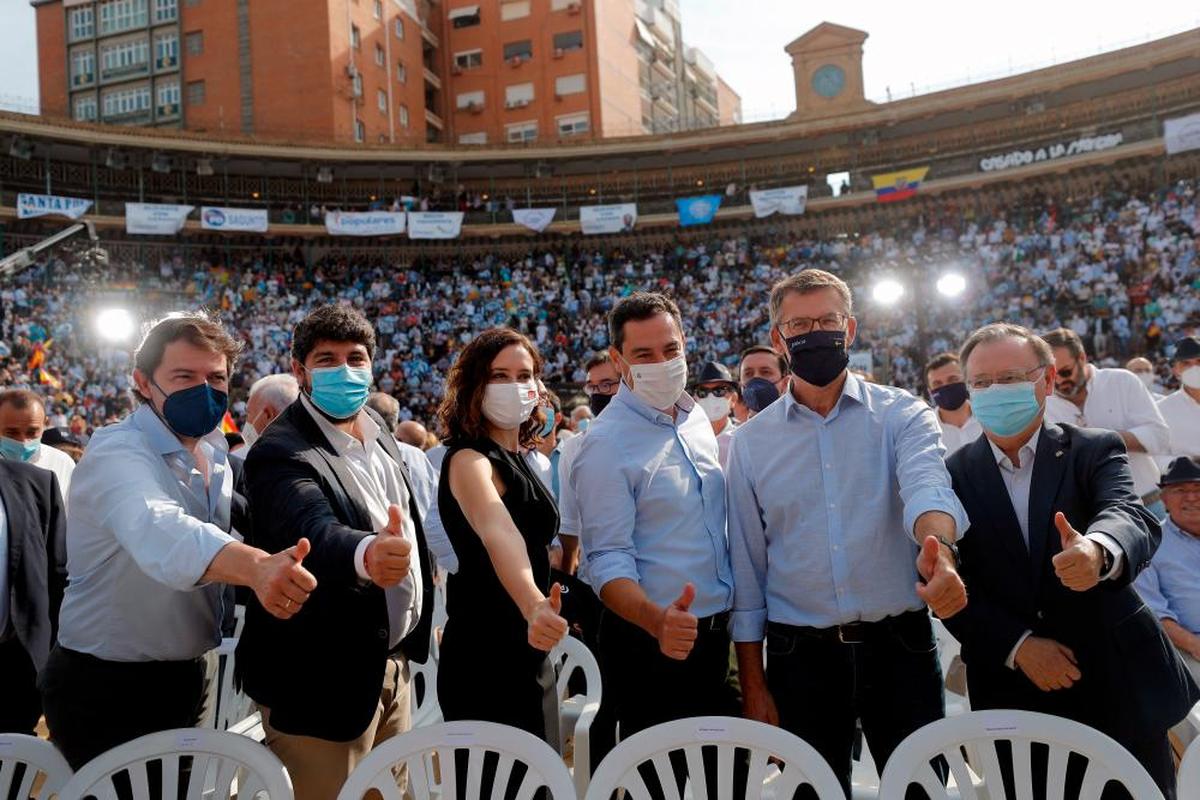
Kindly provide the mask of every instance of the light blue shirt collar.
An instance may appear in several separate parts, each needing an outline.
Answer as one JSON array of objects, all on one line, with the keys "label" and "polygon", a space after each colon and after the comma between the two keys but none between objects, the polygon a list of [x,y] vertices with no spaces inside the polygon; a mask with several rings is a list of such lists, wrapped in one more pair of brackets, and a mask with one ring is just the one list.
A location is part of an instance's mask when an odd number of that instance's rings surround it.
[{"label": "light blue shirt collar", "polygon": [[[135,425],[143,434],[154,451],[163,456],[180,453],[193,457],[177,436],[148,404],[142,403],[133,414]],[[208,455],[214,463],[221,464],[227,462],[228,444],[224,436],[217,428],[199,439],[209,446]]]},{"label": "light blue shirt collar", "polygon": [[[652,407],[633,391],[622,379],[617,393],[611,402],[624,404],[631,410],[646,419],[657,424],[663,424],[674,425],[683,419],[674,419],[666,412]],[[688,414],[695,408],[695,400],[685,391],[676,402],[674,407]]]},{"label": "light blue shirt collar", "polygon": [[[862,381],[854,373],[847,371],[840,398],[831,411],[824,419],[829,420],[835,418],[843,401],[848,398],[856,401],[865,407],[870,408],[870,403]],[[787,388],[784,394],[784,407],[786,415],[801,414],[816,416],[816,413],[796,400],[789,380]]]}]

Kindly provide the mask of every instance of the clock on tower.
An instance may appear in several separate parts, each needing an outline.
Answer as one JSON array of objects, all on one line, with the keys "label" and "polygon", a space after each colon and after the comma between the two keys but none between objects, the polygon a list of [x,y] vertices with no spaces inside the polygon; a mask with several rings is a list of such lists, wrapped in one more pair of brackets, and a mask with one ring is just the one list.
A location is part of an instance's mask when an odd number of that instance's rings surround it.
[{"label": "clock on tower", "polygon": [[862,46],[867,36],[865,32],[827,22],[823,22],[784,48],[792,59],[797,105],[796,111],[790,118],[812,119],[856,111],[868,105],[863,92],[862,67]]}]

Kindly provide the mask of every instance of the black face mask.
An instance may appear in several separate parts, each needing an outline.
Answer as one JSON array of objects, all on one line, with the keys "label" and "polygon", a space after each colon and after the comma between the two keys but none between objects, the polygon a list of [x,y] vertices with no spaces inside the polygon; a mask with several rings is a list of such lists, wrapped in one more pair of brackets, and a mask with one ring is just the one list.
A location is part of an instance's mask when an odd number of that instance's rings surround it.
[{"label": "black face mask", "polygon": [[597,392],[589,396],[589,406],[594,417],[598,416],[610,402],[614,395],[608,395]]},{"label": "black face mask", "polygon": [[940,408],[950,411],[958,410],[969,398],[969,392],[964,382],[957,382],[944,385],[930,392],[933,402]]},{"label": "black face mask", "polygon": [[845,369],[850,361],[846,347],[846,333],[842,331],[830,331],[814,330],[809,333],[785,339],[789,354],[791,372],[798,378],[814,386],[823,387],[834,381]]}]

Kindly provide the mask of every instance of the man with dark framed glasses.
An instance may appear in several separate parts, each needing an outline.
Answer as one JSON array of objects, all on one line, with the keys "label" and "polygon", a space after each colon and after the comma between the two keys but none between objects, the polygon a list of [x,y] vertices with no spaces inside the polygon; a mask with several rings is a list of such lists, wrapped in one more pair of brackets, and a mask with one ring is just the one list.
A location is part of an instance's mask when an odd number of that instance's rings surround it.
[{"label": "man with dark framed glasses", "polygon": [[693,388],[692,395],[705,413],[712,425],[719,447],[719,459],[723,469],[727,466],[729,448],[736,425],[731,416],[734,402],[739,398],[738,387],[727,367],[717,362],[707,362],[702,365]]}]

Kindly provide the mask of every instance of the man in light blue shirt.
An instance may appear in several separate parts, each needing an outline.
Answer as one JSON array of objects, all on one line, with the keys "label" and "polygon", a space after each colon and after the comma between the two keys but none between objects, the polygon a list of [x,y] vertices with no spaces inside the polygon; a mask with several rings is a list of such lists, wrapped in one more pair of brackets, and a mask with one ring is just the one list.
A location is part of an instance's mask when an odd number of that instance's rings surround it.
[{"label": "man in light blue shirt", "polygon": [[[771,292],[772,341],[778,352],[787,353],[792,376],[787,392],[741,427],[734,437],[727,471],[730,539],[736,586],[732,633],[737,646],[745,716],[784,727],[814,745],[835,770],[849,794],[852,743],[858,719],[880,769],[896,746],[911,732],[944,715],[941,675],[927,604],[941,616],[951,616],[966,605],[965,591],[955,569],[954,543],[969,523],[953,491],[934,413],[924,402],[901,390],[867,383],[847,371],[848,351],[856,332],[848,286],[831,273],[809,269],[778,282]],[[767,640],[767,668],[763,666],[763,637]]]},{"label": "man in light blue shirt", "polygon": [[737,712],[727,684],[730,644],[727,627],[733,596],[733,576],[728,550],[723,476],[718,462],[718,445],[707,416],[684,391],[688,376],[680,312],[674,302],[660,294],[636,293],[618,302],[609,316],[610,355],[622,378],[620,389],[588,431],[568,476],[578,505],[582,551],[591,583],[605,607],[598,636],[607,702],[611,699],[622,738],[655,724],[691,716]]}]

